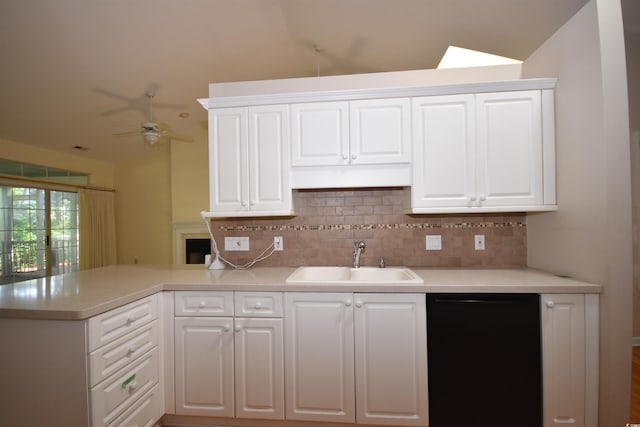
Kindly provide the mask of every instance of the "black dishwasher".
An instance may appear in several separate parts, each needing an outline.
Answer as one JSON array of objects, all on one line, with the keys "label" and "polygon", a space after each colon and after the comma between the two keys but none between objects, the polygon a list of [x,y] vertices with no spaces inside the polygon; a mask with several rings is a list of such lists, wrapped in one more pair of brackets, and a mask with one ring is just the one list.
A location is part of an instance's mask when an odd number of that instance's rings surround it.
[{"label": "black dishwasher", "polygon": [[542,427],[542,394],[541,341],[539,295],[534,294],[427,294],[427,321],[429,400],[429,427]]}]

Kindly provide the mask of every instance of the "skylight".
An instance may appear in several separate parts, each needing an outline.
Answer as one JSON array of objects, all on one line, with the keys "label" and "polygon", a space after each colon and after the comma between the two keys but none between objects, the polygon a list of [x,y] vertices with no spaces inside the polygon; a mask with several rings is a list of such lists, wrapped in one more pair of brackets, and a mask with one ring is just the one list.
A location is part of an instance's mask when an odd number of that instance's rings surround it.
[{"label": "skylight", "polygon": [[516,64],[521,64],[522,61],[478,51],[453,46],[449,46],[442,58],[437,68],[439,69],[452,68],[458,68],[495,65]]}]

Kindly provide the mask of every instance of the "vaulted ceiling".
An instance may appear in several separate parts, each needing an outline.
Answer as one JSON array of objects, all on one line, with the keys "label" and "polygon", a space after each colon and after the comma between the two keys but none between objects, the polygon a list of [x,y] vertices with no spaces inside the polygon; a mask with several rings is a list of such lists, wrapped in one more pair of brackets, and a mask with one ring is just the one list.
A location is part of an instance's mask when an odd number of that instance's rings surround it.
[{"label": "vaulted ceiling", "polygon": [[[195,99],[208,96],[208,83],[343,74],[434,68],[449,44],[523,60],[579,10],[588,0],[199,0],[28,0],[0,2],[0,138],[114,162],[142,153],[142,140],[140,136],[116,137],[112,134],[136,130],[149,115],[147,92],[155,93],[154,120],[168,123],[175,132],[205,140],[206,113]],[[79,145],[89,149],[80,153],[72,147]]]}]

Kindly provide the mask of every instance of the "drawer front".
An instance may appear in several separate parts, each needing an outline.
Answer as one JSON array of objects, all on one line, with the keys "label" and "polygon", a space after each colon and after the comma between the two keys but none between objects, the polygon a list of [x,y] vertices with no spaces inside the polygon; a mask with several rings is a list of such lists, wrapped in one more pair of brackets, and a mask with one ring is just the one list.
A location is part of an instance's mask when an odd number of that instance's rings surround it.
[{"label": "drawer front", "polygon": [[98,385],[91,389],[91,403],[93,427],[106,426],[112,422],[129,407],[157,384],[159,371],[158,358],[158,351],[157,347],[126,368],[121,370]]},{"label": "drawer front", "polygon": [[89,327],[89,351],[93,351],[110,342],[131,332],[141,326],[148,323],[157,318],[158,312],[157,294],[150,296],[94,317],[90,318],[88,323]]},{"label": "drawer front", "polygon": [[174,292],[175,316],[206,316],[233,316],[233,292],[205,291],[180,291]]},{"label": "drawer front", "polygon": [[96,350],[90,354],[90,384],[93,386],[114,373],[158,345],[159,341],[159,330],[158,321],[156,320],[120,338]]},{"label": "drawer front", "polygon": [[278,292],[235,292],[235,317],[283,317],[283,312],[282,293]]},{"label": "drawer front", "polygon": [[161,402],[161,397],[158,384],[151,391],[147,393],[139,400],[135,403],[112,423],[108,427],[153,427],[163,414]]}]

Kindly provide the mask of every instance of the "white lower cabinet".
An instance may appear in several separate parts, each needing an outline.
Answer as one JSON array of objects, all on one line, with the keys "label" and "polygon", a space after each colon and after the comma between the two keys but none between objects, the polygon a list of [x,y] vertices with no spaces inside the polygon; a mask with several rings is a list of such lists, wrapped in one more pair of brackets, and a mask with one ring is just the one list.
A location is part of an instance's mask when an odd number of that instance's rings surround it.
[{"label": "white lower cabinet", "polygon": [[287,420],[327,421],[372,424],[427,426],[426,319],[425,294],[416,294],[285,293],[285,344]]},{"label": "white lower cabinet", "polygon": [[[175,348],[175,388],[176,414],[189,415],[269,419],[284,419],[284,392],[281,294],[276,292],[268,293],[235,293],[236,307],[242,307],[242,318],[234,318],[234,292],[175,292],[176,316],[174,320]],[[194,310],[183,311],[180,307],[193,306]]]},{"label": "white lower cabinet", "polygon": [[353,306],[353,295],[349,293],[285,293],[285,338],[286,418],[292,420],[355,422],[354,367]]},{"label": "white lower cabinet", "polygon": [[177,317],[175,321],[175,361],[176,413],[184,415],[202,415],[228,417],[234,416],[233,364],[233,318]]},{"label": "white lower cabinet", "polygon": [[427,392],[426,311],[424,294],[354,294],[355,338],[356,418],[358,423],[370,424],[427,426],[428,401]]},{"label": "white lower cabinet", "polygon": [[541,297],[542,325],[543,365],[544,427],[567,425],[593,427],[597,426],[598,352],[598,296],[581,294],[546,294]]}]

